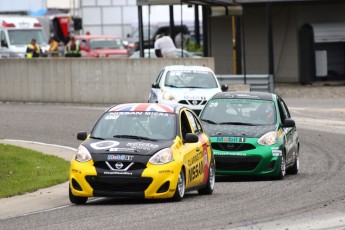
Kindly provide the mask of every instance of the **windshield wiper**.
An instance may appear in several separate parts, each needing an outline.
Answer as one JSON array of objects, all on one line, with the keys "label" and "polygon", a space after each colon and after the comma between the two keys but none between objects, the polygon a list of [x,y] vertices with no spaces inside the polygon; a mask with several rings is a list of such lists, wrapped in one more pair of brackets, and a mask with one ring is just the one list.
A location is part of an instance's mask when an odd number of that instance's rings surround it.
[{"label": "windshield wiper", "polygon": [[201,119],[202,121],[212,124],[219,124],[211,120],[205,119]]},{"label": "windshield wiper", "polygon": [[139,136],[133,135],[115,135],[112,137],[119,138],[127,138],[132,139],[145,140],[156,141],[156,140],[146,137]]},{"label": "windshield wiper", "polygon": [[92,136],[89,137],[93,139],[104,140],[104,138]]},{"label": "windshield wiper", "polygon": [[175,85],[173,85],[169,84],[171,85],[166,85],[164,86],[175,88],[181,88]]},{"label": "windshield wiper", "polygon": [[236,122],[223,122],[219,123],[221,125],[225,124],[234,125],[242,125],[253,126],[257,126],[254,124],[250,123]]}]

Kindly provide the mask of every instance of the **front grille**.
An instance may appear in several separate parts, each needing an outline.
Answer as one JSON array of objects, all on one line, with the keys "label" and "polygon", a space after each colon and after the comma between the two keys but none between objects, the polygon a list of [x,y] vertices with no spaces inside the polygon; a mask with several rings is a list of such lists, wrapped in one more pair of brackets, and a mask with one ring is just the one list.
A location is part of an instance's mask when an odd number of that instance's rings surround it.
[{"label": "front grille", "polygon": [[261,157],[256,157],[258,156],[253,157],[239,156],[217,156],[215,157],[216,163],[216,168],[217,170],[236,171],[250,171],[255,169],[260,162],[261,161]]},{"label": "front grille", "polygon": [[177,103],[188,105],[204,105],[206,102],[207,101],[201,100],[181,100]]},{"label": "front grille", "polygon": [[250,150],[255,149],[255,146],[251,144],[245,143],[212,143],[211,145],[213,150],[228,151],[246,151]]},{"label": "front grille", "polygon": [[144,192],[151,183],[153,179],[151,178],[143,178],[139,177],[133,178],[124,178],[110,177],[90,176],[86,176],[87,181],[94,190],[110,192]]},{"label": "front grille", "polygon": [[[134,162],[134,164],[127,170],[141,170],[146,168],[146,165],[142,163],[138,162]],[[99,161],[94,163],[94,166],[97,168],[105,170],[110,170],[110,169],[106,163],[105,161]],[[116,169],[115,164],[119,161],[108,161],[108,162],[111,166],[112,167]],[[122,169],[129,167],[127,166],[133,162],[120,162],[124,164],[123,165]]]}]

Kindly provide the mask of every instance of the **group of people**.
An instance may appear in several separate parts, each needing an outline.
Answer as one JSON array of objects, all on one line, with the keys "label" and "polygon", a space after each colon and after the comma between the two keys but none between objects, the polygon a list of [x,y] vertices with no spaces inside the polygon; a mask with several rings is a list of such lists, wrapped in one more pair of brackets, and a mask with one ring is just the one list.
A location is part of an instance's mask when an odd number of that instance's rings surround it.
[{"label": "group of people", "polygon": [[[34,37],[31,41],[27,46],[26,53],[26,58],[34,58],[51,56],[54,57],[59,57],[60,55],[59,48],[59,44],[57,40],[52,37],[52,38],[49,39],[49,48],[47,51],[43,52],[41,48]],[[77,44],[75,38],[71,36],[70,40],[64,48],[65,49],[64,56],[67,57],[81,57],[81,50],[79,44]]]}]

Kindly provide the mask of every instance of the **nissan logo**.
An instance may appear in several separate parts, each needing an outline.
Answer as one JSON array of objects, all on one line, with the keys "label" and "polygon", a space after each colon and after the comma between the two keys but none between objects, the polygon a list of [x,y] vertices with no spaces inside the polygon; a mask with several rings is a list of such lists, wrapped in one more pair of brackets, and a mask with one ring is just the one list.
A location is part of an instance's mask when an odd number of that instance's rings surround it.
[{"label": "nissan logo", "polygon": [[234,149],[235,147],[235,145],[233,144],[227,144],[226,147],[227,145],[227,149]]},{"label": "nissan logo", "polygon": [[121,162],[117,162],[115,165],[116,169],[121,169],[123,167],[123,163]]},{"label": "nissan logo", "polygon": [[197,105],[198,101],[197,100],[193,100],[192,103],[193,105]]}]

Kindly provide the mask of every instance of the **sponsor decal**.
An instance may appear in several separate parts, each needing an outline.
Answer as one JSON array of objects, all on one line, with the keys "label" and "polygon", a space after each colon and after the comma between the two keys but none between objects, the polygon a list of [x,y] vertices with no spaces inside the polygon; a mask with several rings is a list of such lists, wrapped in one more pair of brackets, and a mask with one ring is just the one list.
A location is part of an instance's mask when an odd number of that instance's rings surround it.
[{"label": "sponsor decal", "polygon": [[188,166],[190,166],[194,164],[202,158],[203,158],[203,154],[200,152],[195,155],[190,159],[188,159]]},{"label": "sponsor decal", "polygon": [[115,164],[115,168],[118,169],[122,169],[123,165],[123,163],[122,162],[118,162]]},{"label": "sponsor decal", "polygon": [[114,120],[118,119],[119,115],[114,115],[110,113],[110,114],[105,117],[105,120]]},{"label": "sponsor decal", "polygon": [[206,100],[206,97],[202,96],[198,96],[200,95],[196,96],[196,95],[192,96],[186,95],[182,98],[185,100],[197,100],[195,101],[200,100]]},{"label": "sponsor decal", "polygon": [[134,156],[128,155],[108,155],[107,158],[108,162],[110,160],[119,160],[126,161],[130,161],[132,160]]},{"label": "sponsor decal", "polygon": [[282,156],[282,151],[277,149],[272,149],[272,156]]},{"label": "sponsor decal", "polygon": [[173,170],[159,170],[161,171],[157,171],[162,174],[167,173],[174,173]]},{"label": "sponsor decal", "polygon": [[126,115],[141,115],[144,113],[142,112],[126,111],[123,111],[119,112],[111,112],[110,111],[109,116],[113,116]]},{"label": "sponsor decal", "polygon": [[247,156],[247,154],[242,152],[222,152],[214,151],[214,155],[217,156]]},{"label": "sponsor decal", "polygon": [[119,145],[119,142],[115,141],[101,141],[99,142],[91,143],[90,146],[94,149],[98,150],[102,150],[109,149],[118,145]]},{"label": "sponsor decal", "polygon": [[217,137],[217,140],[215,141],[220,142],[238,142],[239,138],[237,137]]},{"label": "sponsor decal", "polygon": [[240,137],[239,140],[239,142],[243,142],[242,143],[246,142],[246,138],[242,137]]},{"label": "sponsor decal", "polygon": [[166,117],[170,115],[168,113],[158,112],[145,112],[144,116],[145,115],[152,116],[166,116]]},{"label": "sponsor decal", "polygon": [[112,152],[119,152],[117,151],[126,152],[136,152],[136,150],[135,149],[127,148],[110,148],[109,151]]},{"label": "sponsor decal", "polygon": [[277,133],[278,137],[281,137],[283,133],[282,134],[282,129],[279,129]]},{"label": "sponsor decal", "polygon": [[133,174],[129,172],[125,172],[111,171],[108,171],[104,172],[104,175],[133,175]]},{"label": "sponsor decal", "polygon": [[188,178],[188,182],[190,182],[202,175],[204,174],[204,163],[202,159],[201,161],[194,165],[189,169]]},{"label": "sponsor decal", "polygon": [[129,147],[131,147],[129,148],[144,150],[149,150],[158,148],[159,145],[149,143],[135,142],[130,142],[125,145]]}]

